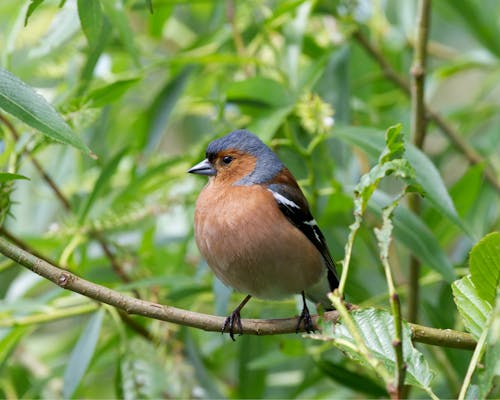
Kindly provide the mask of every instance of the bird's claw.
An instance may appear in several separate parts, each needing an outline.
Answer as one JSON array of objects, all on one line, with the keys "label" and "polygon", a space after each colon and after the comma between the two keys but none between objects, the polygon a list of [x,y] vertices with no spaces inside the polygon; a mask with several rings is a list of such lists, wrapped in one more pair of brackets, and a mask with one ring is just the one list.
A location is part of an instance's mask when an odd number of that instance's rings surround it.
[{"label": "bird's claw", "polygon": [[243,330],[241,320],[240,311],[238,310],[234,310],[226,319],[223,326],[221,334],[227,331],[229,332],[230,339],[231,338],[234,342],[235,340],[234,336],[235,332],[235,326],[237,329],[240,336],[243,332]]},{"label": "bird's claw", "polygon": [[300,329],[302,322],[306,333],[310,333],[314,332],[314,327],[312,319],[308,308],[304,302],[304,306],[300,315],[298,319],[296,329],[296,333],[298,333]]}]

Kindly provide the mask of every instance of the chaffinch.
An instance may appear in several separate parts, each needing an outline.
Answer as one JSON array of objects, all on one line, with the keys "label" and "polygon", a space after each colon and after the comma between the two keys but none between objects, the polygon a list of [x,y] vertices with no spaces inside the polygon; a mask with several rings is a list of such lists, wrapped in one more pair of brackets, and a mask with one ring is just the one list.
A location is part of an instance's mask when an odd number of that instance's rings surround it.
[{"label": "chaffinch", "polygon": [[246,130],[237,130],[209,144],[206,151],[206,159],[189,169],[189,173],[209,176],[209,180],[197,199],[194,221],[196,243],[201,253],[215,274],[222,282],[247,296],[225,321],[222,331],[228,329],[232,340],[236,327],[242,333],[240,311],[252,296],[267,299],[277,299],[294,294],[302,294],[303,310],[298,320],[297,331],[303,321],[306,332],[311,332],[313,328],[312,320],[304,297],[316,303],[321,303],[325,309],[333,309],[326,293],[333,291],[338,285],[338,276],[324,237],[310,212],[308,204],[294,177],[272,150],[263,143],[258,137]]}]

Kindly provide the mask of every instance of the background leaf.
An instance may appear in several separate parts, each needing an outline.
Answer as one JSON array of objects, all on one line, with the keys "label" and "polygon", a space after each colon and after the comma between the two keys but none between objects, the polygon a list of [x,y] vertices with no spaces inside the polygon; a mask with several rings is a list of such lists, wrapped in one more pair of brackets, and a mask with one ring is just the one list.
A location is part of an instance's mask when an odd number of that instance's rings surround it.
[{"label": "background leaf", "polygon": [[[389,371],[394,371],[395,367],[395,359],[394,348],[392,344],[394,336],[394,327],[393,318],[390,312],[368,308],[364,310],[356,311],[351,312],[355,324],[372,356],[380,360]],[[406,383],[418,386],[430,392],[430,384],[434,374],[431,371],[422,354],[414,348],[411,339],[411,332],[406,322],[403,326],[403,350],[404,360],[407,365],[407,370]],[[351,357],[361,362],[364,362],[359,353],[355,350],[356,344],[349,331],[343,323],[339,323],[334,326],[330,327],[323,325],[323,334],[318,336],[325,340],[332,339],[334,345],[338,347]],[[346,346],[344,341],[355,347]]]},{"label": "background leaf", "polygon": [[92,357],[95,351],[101,330],[104,313],[102,309],[92,315],[89,319],[82,333],[71,354],[66,367],[64,375],[63,392],[63,398],[67,399],[73,396],[74,392],[78,387],[90,363]]},{"label": "background leaf", "polygon": [[0,173],[0,182],[5,182],[13,180],[29,180],[29,178],[23,175],[10,173]]},{"label": "background leaf", "polygon": [[465,326],[477,340],[479,338],[485,326],[488,315],[491,311],[491,305],[486,300],[482,299],[470,276],[470,275],[456,281],[452,285],[454,299],[464,323]]},{"label": "background leaf", "polygon": [[470,254],[470,264],[471,278],[477,291],[478,295],[489,303],[494,306],[498,288],[500,287],[500,232],[493,232],[483,238],[475,245]]},{"label": "background leaf", "polygon": [[22,121],[31,126],[52,139],[75,147],[87,154],[92,154],[91,152],[82,141],[71,129],[57,112],[42,96],[38,94],[30,87],[5,69],[0,68],[0,107]]}]

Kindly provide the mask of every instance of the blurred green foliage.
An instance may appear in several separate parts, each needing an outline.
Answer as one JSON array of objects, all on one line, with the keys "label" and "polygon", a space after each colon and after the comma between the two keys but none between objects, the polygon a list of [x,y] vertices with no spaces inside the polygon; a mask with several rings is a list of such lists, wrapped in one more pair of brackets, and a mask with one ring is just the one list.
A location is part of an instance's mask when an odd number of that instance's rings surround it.
[{"label": "blurred green foliage", "polygon": [[[324,1],[289,0],[211,1],[156,0],[0,1],[0,66],[43,96],[62,116],[65,128],[99,157],[95,160],[76,148],[54,142],[61,139],[2,106],[0,126],[0,233],[84,278],[140,298],[205,313],[224,315],[242,299],[217,282],[198,253],[193,239],[192,220],[194,201],[205,180],[185,174],[188,168],[202,158],[206,143],[236,128],[247,127],[271,146],[299,179],[336,260],[341,260],[353,217],[353,188],[381,154],[386,128],[400,122],[405,139],[410,142],[410,99],[390,81],[351,33],[359,28],[397,72],[409,78],[414,40],[416,2],[352,0]],[[171,398],[370,398],[387,396],[377,376],[326,343],[292,335],[261,337],[242,336],[234,343],[224,336],[137,317],[127,324],[116,311],[59,288],[4,258],[0,262],[0,397],[11,398]],[[479,238],[500,228],[498,191],[483,177],[484,168],[500,171],[499,36],[500,2],[436,1],[432,7],[426,99],[485,161],[473,167],[432,122],[422,152],[408,144],[407,157],[426,193],[419,216],[401,203],[394,216],[394,239],[390,251],[391,266],[405,313],[410,255],[414,254],[423,265],[420,283],[420,323],[438,328],[465,329],[453,300],[450,284],[455,275],[464,275],[470,249]],[[401,189],[401,183],[389,177],[374,194],[355,243],[345,293],[349,302],[389,310],[388,293],[373,228],[381,224],[381,211]],[[435,376],[430,385],[439,398],[456,397],[470,359],[469,352],[419,345]],[[271,318],[297,315],[298,309],[294,298],[279,302],[253,301],[244,309],[244,317]],[[415,388],[410,396],[426,398],[428,393]],[[44,173],[51,178],[61,194],[56,193]]]}]

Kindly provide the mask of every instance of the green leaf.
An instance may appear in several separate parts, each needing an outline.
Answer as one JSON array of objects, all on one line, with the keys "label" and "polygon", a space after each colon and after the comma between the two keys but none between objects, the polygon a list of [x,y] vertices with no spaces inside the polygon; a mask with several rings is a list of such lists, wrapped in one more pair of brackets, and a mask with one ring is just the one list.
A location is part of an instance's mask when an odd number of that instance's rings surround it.
[{"label": "green leaf", "polygon": [[94,48],[101,39],[101,35],[103,27],[103,14],[99,0],[78,0],[77,2],[78,10],[81,26],[89,44],[89,47]]},{"label": "green leaf", "polygon": [[352,369],[345,368],[343,365],[336,364],[329,360],[322,358],[316,362],[317,367],[327,376],[342,386],[348,387],[357,392],[367,394],[369,398],[383,398],[387,396],[387,393],[384,387],[377,382],[371,379],[367,376],[359,373]]},{"label": "green leaf", "polygon": [[77,91],[77,95],[81,95],[84,93],[94,76],[94,70],[100,57],[106,46],[111,36],[111,25],[107,19],[103,19],[103,24],[98,42],[94,46],[89,48],[87,52],[87,57],[83,66],[81,70],[80,77],[80,83]]},{"label": "green leaf", "polygon": [[287,106],[293,103],[293,99],[291,93],[286,89],[285,85],[274,80],[259,76],[257,76],[240,81],[233,82],[228,88],[226,93],[228,101],[237,103],[246,102],[259,104],[265,106],[278,107],[276,108]]},{"label": "green leaf", "polygon": [[112,83],[98,88],[91,91],[87,96],[86,100],[89,107],[102,107],[116,101],[120,98],[134,85],[141,80],[138,76],[137,78],[133,78],[121,80],[116,81]]},{"label": "green leaf", "polygon": [[29,180],[31,179],[23,175],[12,173],[0,173],[0,182],[5,182],[15,180],[26,179],[24,180]]},{"label": "green leaf", "polygon": [[381,165],[376,165],[367,173],[362,176],[355,188],[355,192],[361,201],[362,202],[358,205],[363,213],[368,201],[377,187],[380,180],[387,175],[394,175],[411,182],[414,175],[413,167],[404,159],[396,159],[394,160],[388,161]]},{"label": "green leaf", "polygon": [[45,1],[43,0],[31,0],[26,13],[24,24],[25,28],[27,26],[28,22],[29,19],[36,9],[37,8]]},{"label": "green leaf", "polygon": [[478,340],[486,324],[488,316],[492,309],[492,305],[480,297],[478,291],[473,282],[470,275],[469,275],[452,283],[452,288],[454,299],[465,326],[470,333]]},{"label": "green leaf", "polygon": [[[391,374],[395,372],[395,353],[393,345],[394,333],[393,315],[386,311],[369,308],[351,312],[352,317],[359,332],[370,354],[381,362]],[[430,369],[422,354],[414,348],[411,339],[411,331],[407,323],[403,323],[403,358],[407,366],[406,383],[412,385],[417,386],[431,393],[430,384],[434,374]],[[346,326],[341,322],[334,325],[325,321],[322,330],[323,334],[312,336],[324,340],[332,340],[334,345],[344,351],[348,356],[364,365],[368,365],[365,359],[358,350],[356,343]]]},{"label": "green leaf", "polygon": [[43,97],[37,93],[29,86],[8,71],[0,67],[0,107],[28,125],[38,130],[50,138],[64,144],[71,145],[89,155],[94,156],[93,154],[83,142],[72,130],[68,125],[52,106]]},{"label": "green leaf", "polygon": [[492,325],[489,332],[487,340],[487,346],[484,358],[484,368],[479,377],[479,390],[480,394],[477,398],[486,398],[493,386],[495,376],[500,376],[500,292],[496,299],[496,306],[493,312],[495,313],[492,320]]},{"label": "green leaf", "polygon": [[20,326],[10,329],[4,329],[6,328],[0,330],[0,373],[7,363],[8,365],[9,358],[19,342],[26,334],[30,332],[33,328],[29,326]]},{"label": "green leaf", "polygon": [[237,398],[248,399],[254,399],[263,398],[264,392],[265,393],[267,369],[265,368],[257,369],[249,367],[249,363],[257,356],[261,354],[262,349],[265,348],[265,341],[258,337],[249,335],[245,335],[240,338],[239,342],[238,371],[239,383],[238,387]]},{"label": "green leaf", "polygon": [[105,192],[108,187],[109,182],[111,178],[115,172],[122,158],[125,154],[127,150],[123,149],[116,154],[102,169],[101,173],[95,184],[92,192],[87,199],[82,208],[80,214],[79,219],[79,223],[82,224],[85,220],[91,208],[100,195]]},{"label": "green leaf", "polygon": [[[394,236],[418,258],[426,265],[438,272],[447,281],[451,283],[456,277],[453,266],[450,262],[447,256],[441,248],[437,239],[431,230],[426,226],[424,222],[413,213],[407,209],[399,206],[394,212],[393,220],[394,228]],[[370,202],[368,204],[368,208],[377,215],[381,215],[381,209],[390,204],[392,200],[388,195],[378,189],[373,195]]]},{"label": "green leaf", "polygon": [[388,161],[399,159],[403,158],[405,152],[404,139],[401,129],[402,127],[400,123],[396,125],[391,127],[386,131],[385,138],[385,146],[384,151],[381,155],[379,159],[379,163],[382,164]]},{"label": "green leaf", "polygon": [[480,43],[493,53],[496,57],[500,57],[500,44],[498,40],[500,33],[496,17],[499,9],[493,10],[489,7],[485,7],[481,2],[477,3],[471,0],[458,1],[452,0],[447,0],[446,3],[459,15],[472,36],[476,38]]},{"label": "green leaf", "polygon": [[471,277],[478,294],[481,298],[485,300],[493,307],[500,282],[500,232],[494,232],[487,235],[476,244],[471,251],[470,256],[470,267]]},{"label": "green leaf", "polygon": [[80,336],[71,354],[64,373],[63,382],[62,395],[65,400],[72,396],[79,385],[89,365],[96,348],[102,325],[104,310],[102,309],[92,315]]},{"label": "green leaf", "polygon": [[[415,170],[416,180],[425,192],[425,198],[429,200],[435,208],[443,214],[452,222],[468,234],[468,230],[458,215],[444,183],[437,169],[429,158],[420,150],[411,144],[407,144],[405,157],[410,163]],[[385,144],[383,131],[374,128],[345,126],[346,127],[336,127],[333,134],[340,139],[352,145],[359,147],[372,157],[375,158],[383,151]]]},{"label": "green leaf", "polygon": [[109,19],[114,28],[118,31],[121,41],[137,66],[140,66],[139,53],[135,44],[135,35],[131,28],[132,25],[128,19],[122,0],[100,0],[104,13]]},{"label": "green leaf", "polygon": [[266,110],[262,110],[259,112],[257,117],[253,118],[251,123],[247,127],[250,131],[254,132],[258,132],[259,137],[265,141],[269,141],[270,140],[287,117],[293,110],[293,106],[289,106],[291,107],[278,108]]},{"label": "green leaf", "polygon": [[165,85],[154,100],[148,112],[149,114],[148,119],[150,122],[148,129],[147,142],[147,150],[151,151],[155,149],[159,143],[164,132],[174,107],[183,93],[193,69],[191,66],[187,66],[176,76]]}]

